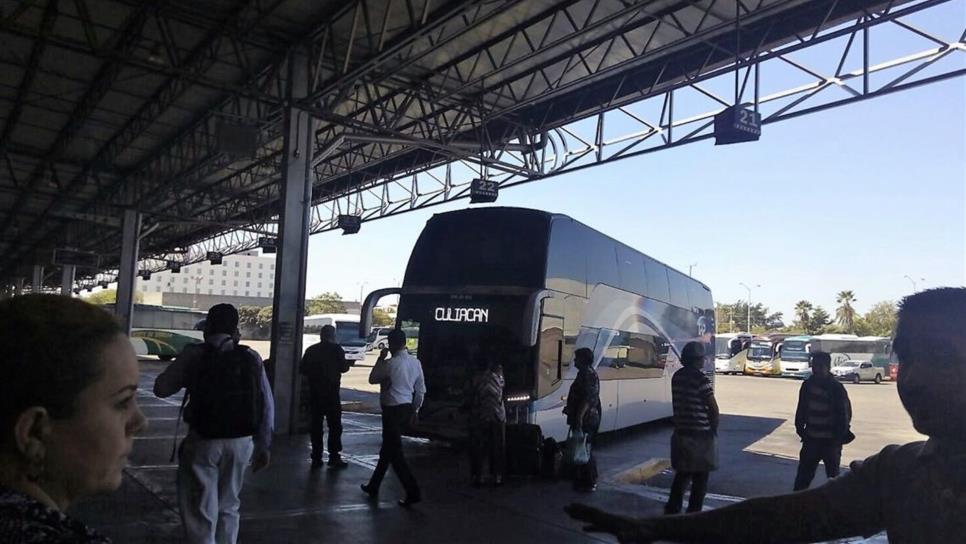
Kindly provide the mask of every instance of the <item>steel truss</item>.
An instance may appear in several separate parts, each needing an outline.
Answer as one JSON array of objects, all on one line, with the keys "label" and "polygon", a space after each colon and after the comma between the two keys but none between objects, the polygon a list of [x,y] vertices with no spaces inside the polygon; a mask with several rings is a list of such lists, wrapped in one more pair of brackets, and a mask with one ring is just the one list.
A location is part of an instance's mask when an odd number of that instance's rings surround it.
[{"label": "steel truss", "polygon": [[[312,90],[297,106],[318,121],[312,233],[334,230],[338,213],[353,213],[371,221],[467,197],[471,179],[484,176],[503,188],[711,138],[712,115],[736,102],[759,110],[768,124],[962,75],[966,33],[949,37],[917,27],[917,15],[945,3],[966,9],[966,0],[923,0],[879,7],[845,22],[836,15],[845,1],[803,3],[790,0],[738,3],[739,33],[735,33],[735,13],[724,13],[716,0],[688,3],[693,9],[686,18],[674,10],[656,11],[653,2],[626,2],[602,16],[593,15],[601,1],[576,0],[559,3],[454,58],[434,61],[433,52],[494,17],[523,5],[523,0],[453,1],[434,9],[405,9],[430,3],[359,0],[344,2],[297,42],[309,53]],[[262,68],[249,67],[238,81],[218,84],[227,95],[163,145],[163,150],[101,187],[78,213],[111,215],[121,206],[151,207],[147,222],[154,231],[142,241],[142,270],[160,271],[173,259],[186,265],[203,260],[208,250],[231,254],[257,247],[259,237],[275,233],[281,162],[281,118],[286,68],[284,51],[276,51]],[[242,120],[259,128],[261,146],[254,157],[232,157],[219,150],[215,137],[220,122]],[[800,30],[793,42],[768,50],[776,22],[769,11],[793,4],[822,7],[811,16],[821,22]],[[173,104],[181,84],[172,79],[128,123],[132,128]],[[202,67],[217,56],[199,44],[196,57],[182,56],[176,64],[182,81],[205,84]],[[879,60],[872,42],[884,29],[899,30],[920,41],[902,44],[908,49]],[[233,25],[208,27],[209,40],[246,40],[230,30],[253,20],[244,6]],[[119,234],[108,225],[91,226],[95,247],[112,247]],[[130,138],[121,130],[97,155],[104,161],[123,148]],[[19,247],[20,256],[59,239],[52,230],[40,242]],[[826,65],[816,66],[806,53],[822,49]],[[110,280],[117,271],[106,270],[81,282]],[[685,52],[664,44],[685,42],[702,46]],[[168,253],[174,247],[187,247],[186,252]],[[577,84],[587,92],[572,93]]]},{"label": "steel truss", "polygon": [[[957,37],[942,36],[914,24],[918,13],[945,2],[925,1],[902,7],[867,13],[853,21],[803,35],[793,43],[774,50],[755,49],[726,65],[710,70],[698,70],[676,81],[670,62],[658,71],[665,76],[635,89],[634,93],[598,105],[580,120],[536,127],[536,135],[509,139],[487,148],[478,144],[475,154],[455,140],[440,145],[439,139],[427,143],[415,137],[369,137],[344,130],[335,148],[377,146],[387,155],[415,148],[430,153],[430,160],[371,180],[360,187],[324,196],[313,212],[312,233],[334,230],[339,213],[359,214],[365,220],[379,219],[468,197],[470,180],[481,175],[505,188],[712,138],[713,115],[736,102],[761,111],[765,125],[965,75],[966,27]],[[249,229],[224,232],[192,246],[176,260],[188,264],[204,260],[207,250],[230,254],[258,247],[258,238],[275,231],[274,218],[250,224]],[[900,29],[921,40],[907,43],[908,50],[876,62],[872,42],[885,30]],[[819,46],[838,53],[826,55],[824,66],[802,60],[803,53]],[[148,260],[141,264],[144,270],[160,271],[166,267],[164,260]],[[336,165],[323,161],[316,172],[320,179]],[[488,142],[484,123],[478,123],[482,141]],[[966,8],[966,0],[958,0],[954,3]],[[266,185],[265,190],[278,190],[272,185]]]}]

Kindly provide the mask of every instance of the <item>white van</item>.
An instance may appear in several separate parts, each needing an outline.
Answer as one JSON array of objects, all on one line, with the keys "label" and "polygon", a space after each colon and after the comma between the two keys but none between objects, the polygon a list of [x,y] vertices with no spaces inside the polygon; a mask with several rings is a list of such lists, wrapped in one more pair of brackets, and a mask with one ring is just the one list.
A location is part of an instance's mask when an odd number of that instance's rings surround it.
[{"label": "white van", "polygon": [[333,325],[336,329],[336,341],[345,350],[347,360],[356,361],[364,359],[368,348],[368,344],[365,338],[359,338],[359,316],[352,314],[318,314],[305,317],[303,325],[305,332],[309,334],[316,333],[325,325]]}]

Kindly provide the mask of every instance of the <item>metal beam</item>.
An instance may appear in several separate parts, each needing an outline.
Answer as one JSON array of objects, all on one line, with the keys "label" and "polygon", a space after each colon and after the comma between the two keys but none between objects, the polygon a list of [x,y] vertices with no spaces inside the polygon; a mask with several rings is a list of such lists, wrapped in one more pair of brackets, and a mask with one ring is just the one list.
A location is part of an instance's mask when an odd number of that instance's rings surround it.
[{"label": "metal beam", "polygon": [[126,335],[130,336],[133,323],[135,284],[138,271],[138,260],[141,225],[141,215],[137,210],[128,209],[123,212],[122,225],[122,243],[119,269],[117,279],[117,291],[115,307],[115,313],[123,328]]},{"label": "metal beam", "polygon": [[290,104],[308,93],[308,58],[301,50],[290,53],[288,64],[288,97],[290,106],[286,107],[283,157],[282,202],[280,218],[273,307],[271,354],[274,371],[274,388],[276,415],[276,432],[288,434],[298,432],[299,384],[297,366],[302,354],[302,338],[308,246],[308,233],[311,214],[312,179],[309,174],[313,151],[314,123],[311,116]]}]

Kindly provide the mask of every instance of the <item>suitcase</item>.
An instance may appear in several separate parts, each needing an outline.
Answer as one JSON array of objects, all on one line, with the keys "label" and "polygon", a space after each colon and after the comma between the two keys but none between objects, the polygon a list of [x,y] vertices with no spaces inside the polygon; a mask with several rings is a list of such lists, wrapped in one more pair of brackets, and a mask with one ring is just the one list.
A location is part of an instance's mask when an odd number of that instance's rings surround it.
[{"label": "suitcase", "polygon": [[507,424],[506,429],[506,449],[507,461],[506,466],[508,474],[522,476],[537,476],[541,475],[543,438],[540,426],[532,424]]},{"label": "suitcase", "polygon": [[542,474],[544,478],[551,479],[556,479],[560,477],[563,463],[563,452],[559,443],[550,436],[543,441],[542,462]]}]

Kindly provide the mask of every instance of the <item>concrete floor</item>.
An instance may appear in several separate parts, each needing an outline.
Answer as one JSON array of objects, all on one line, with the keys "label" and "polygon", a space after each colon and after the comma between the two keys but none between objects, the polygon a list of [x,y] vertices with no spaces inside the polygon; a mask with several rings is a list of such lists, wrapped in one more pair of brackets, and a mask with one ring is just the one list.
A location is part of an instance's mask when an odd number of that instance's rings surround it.
[{"label": "concrete floor", "polygon": [[[344,453],[351,467],[337,472],[308,470],[308,436],[277,437],[271,467],[258,474],[249,474],[242,495],[241,543],[338,542],[342,543],[471,542],[613,542],[608,536],[586,534],[562,512],[563,505],[579,500],[635,515],[659,514],[672,477],[669,471],[660,472],[643,484],[620,483],[618,476],[643,461],[668,457],[670,426],[664,421],[604,435],[597,449],[601,475],[599,490],[591,495],[576,493],[567,481],[512,479],[502,488],[473,488],[468,485],[468,461],[463,453],[443,444],[408,438],[405,447],[415,474],[423,487],[424,502],[407,511],[395,505],[402,492],[393,475],[387,477],[379,502],[369,502],[357,486],[367,481],[379,448],[379,416],[371,412],[379,400],[366,380],[371,361],[361,363],[345,376],[343,399],[355,411],[345,413]],[[719,507],[744,497],[784,493],[791,489],[799,445],[791,424],[800,381],[744,377],[718,377],[716,388],[723,415],[719,440],[720,469],[712,474],[707,508]],[[175,464],[169,461],[180,398],[157,399],[149,392],[163,365],[143,360],[139,402],[151,422],[148,431],[138,438],[120,491],[79,505],[72,513],[120,542],[172,543],[183,540],[175,500]],[[918,439],[895,394],[894,383],[847,385],[855,413],[853,428],[858,439],[844,451],[843,464],[874,452],[887,444]],[[825,481],[820,469],[814,485]],[[871,541],[885,542],[881,535]]]}]

